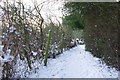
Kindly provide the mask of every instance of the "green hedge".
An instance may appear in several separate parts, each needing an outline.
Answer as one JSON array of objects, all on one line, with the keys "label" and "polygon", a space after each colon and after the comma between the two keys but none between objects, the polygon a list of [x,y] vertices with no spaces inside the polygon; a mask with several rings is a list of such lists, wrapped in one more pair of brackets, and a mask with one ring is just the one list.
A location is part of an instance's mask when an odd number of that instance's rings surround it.
[{"label": "green hedge", "polygon": [[[104,61],[109,65],[116,67],[117,67],[117,56],[118,34],[118,24],[117,20],[118,21],[117,5],[116,3],[112,4],[114,3],[103,3],[101,6],[101,10],[97,8],[94,8],[91,13],[86,16],[87,26],[86,24],[85,30],[85,34],[84,32],[85,38],[86,50],[90,51],[96,56],[100,58]],[[104,7],[104,5],[108,6],[109,7]]]}]

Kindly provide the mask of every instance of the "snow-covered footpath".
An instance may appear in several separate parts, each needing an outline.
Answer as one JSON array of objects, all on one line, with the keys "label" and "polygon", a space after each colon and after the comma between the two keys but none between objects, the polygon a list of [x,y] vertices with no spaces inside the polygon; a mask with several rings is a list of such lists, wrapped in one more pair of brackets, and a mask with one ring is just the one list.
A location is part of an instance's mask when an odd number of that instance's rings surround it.
[{"label": "snow-covered footpath", "polygon": [[38,68],[34,73],[34,71],[30,74],[27,76],[30,78],[117,78],[118,76],[118,71],[113,68],[108,68],[105,63],[101,63],[103,62],[98,58],[94,57],[93,56],[90,52],[85,51],[85,45],[80,45],[74,48],[69,50],[70,51],[65,51],[64,53],[60,55],[55,59],[50,59],[49,58],[47,67],[42,65],[38,65],[39,63],[37,62],[33,65],[39,66],[39,70]]}]

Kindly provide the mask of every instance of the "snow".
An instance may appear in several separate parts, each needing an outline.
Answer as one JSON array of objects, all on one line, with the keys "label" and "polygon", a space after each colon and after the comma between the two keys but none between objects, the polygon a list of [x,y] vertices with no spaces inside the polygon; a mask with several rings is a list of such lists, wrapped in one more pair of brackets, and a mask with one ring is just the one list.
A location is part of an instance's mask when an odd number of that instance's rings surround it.
[{"label": "snow", "polygon": [[8,62],[13,60],[15,58],[11,55],[8,54],[3,56],[5,57],[0,59],[2,63],[3,62]]},{"label": "snow", "polygon": [[4,46],[2,45],[0,45],[0,50],[1,52]]},{"label": "snow", "polygon": [[[0,78],[2,78],[2,73],[3,67],[2,67],[4,63],[4,62],[8,62],[13,60],[14,58],[14,57],[10,55],[11,50],[9,49],[8,49],[6,54],[5,55],[3,51],[2,51],[4,46],[0,44]],[[3,57],[2,58],[2,56],[3,56]]]},{"label": "snow", "polygon": [[2,68],[3,70],[2,65],[1,58],[2,60],[1,54],[2,56],[2,50],[4,46],[2,45],[0,45],[0,79],[2,76]]},{"label": "snow", "polygon": [[29,75],[26,76],[29,78],[117,78],[118,76],[118,71],[114,68],[109,68],[105,63],[101,61],[101,59],[95,57],[89,52],[85,51],[85,45],[78,45],[77,47],[73,48],[68,51],[62,52],[64,53],[60,55],[55,59],[49,59],[48,62],[47,67],[42,65],[44,65],[42,62],[41,66],[37,61],[33,64],[36,66],[34,66],[36,70],[32,70]]},{"label": "snow", "polygon": [[1,55],[5,57],[3,59],[0,55],[0,59],[2,63],[10,61],[11,61],[15,58],[11,55],[10,54],[11,50],[9,48],[6,52],[6,54]]},{"label": "snow", "polygon": [[0,79],[2,76],[2,69],[3,69],[1,65],[0,66]]},{"label": "snow", "polygon": [[10,33],[14,32],[16,29],[14,26],[11,26],[9,29]]},{"label": "snow", "polygon": [[34,57],[35,56],[37,55],[37,52],[32,51]]}]

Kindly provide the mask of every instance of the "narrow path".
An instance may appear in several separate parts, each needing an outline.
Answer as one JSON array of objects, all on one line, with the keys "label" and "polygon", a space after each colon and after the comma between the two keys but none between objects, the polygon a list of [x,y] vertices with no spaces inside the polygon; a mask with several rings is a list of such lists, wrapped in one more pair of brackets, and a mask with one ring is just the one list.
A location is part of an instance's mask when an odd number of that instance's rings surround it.
[{"label": "narrow path", "polygon": [[28,76],[32,78],[34,78],[32,77],[37,78],[117,78],[118,76],[117,71],[113,68],[109,68],[104,64],[102,64],[101,60],[98,58],[93,57],[91,53],[86,51],[85,50],[84,45],[80,45],[76,47],[68,51],[67,51],[60,55],[55,59],[49,59],[48,64],[48,66],[47,67],[43,66],[39,66],[41,67],[35,72],[37,73],[33,73]]}]

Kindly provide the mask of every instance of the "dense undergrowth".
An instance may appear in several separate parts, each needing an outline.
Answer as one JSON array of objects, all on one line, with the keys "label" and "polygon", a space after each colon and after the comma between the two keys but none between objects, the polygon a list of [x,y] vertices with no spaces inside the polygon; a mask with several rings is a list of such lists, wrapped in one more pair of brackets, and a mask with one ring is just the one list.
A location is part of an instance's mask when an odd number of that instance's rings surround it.
[{"label": "dense undergrowth", "polygon": [[41,9],[38,4],[34,3],[33,2],[34,7],[33,8],[29,8],[25,6],[22,2],[15,2],[11,3],[6,0],[3,5],[0,6],[2,14],[1,14],[2,32],[2,45],[4,45],[3,50],[4,54],[3,57],[4,59],[4,55],[10,54],[15,58],[10,62],[5,62],[3,66],[3,78],[9,78],[14,77],[15,74],[17,70],[15,67],[18,63],[19,65],[18,60],[20,60],[24,62],[27,62],[25,63],[29,65],[27,66],[23,66],[27,69],[33,69],[33,65],[32,64],[37,60],[40,65],[43,60],[44,62],[46,67],[47,63],[47,58],[54,58],[59,54],[66,50],[70,49],[70,48],[75,46],[75,42],[71,43],[72,39],[71,35],[72,33],[72,31],[68,29],[70,28],[65,27],[60,24],[55,24],[51,21],[50,23],[46,23],[44,20],[44,19],[41,14]]}]

